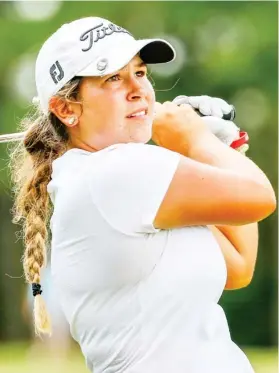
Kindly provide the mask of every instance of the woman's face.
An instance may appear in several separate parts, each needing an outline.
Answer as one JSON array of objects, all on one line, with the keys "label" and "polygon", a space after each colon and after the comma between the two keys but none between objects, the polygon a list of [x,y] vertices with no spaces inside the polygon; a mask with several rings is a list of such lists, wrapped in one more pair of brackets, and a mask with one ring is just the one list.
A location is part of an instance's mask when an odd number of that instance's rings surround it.
[{"label": "woman's face", "polygon": [[139,142],[144,144],[150,140],[152,132],[152,126],[154,111],[155,96],[153,88],[147,77],[147,67],[137,55],[124,68],[113,74],[102,77],[84,77],[81,82],[79,96],[82,103],[82,110],[78,120],[78,125],[71,129],[71,139],[73,144],[77,143],[80,148],[84,144],[85,149],[89,147],[95,150],[99,150],[116,143]]}]

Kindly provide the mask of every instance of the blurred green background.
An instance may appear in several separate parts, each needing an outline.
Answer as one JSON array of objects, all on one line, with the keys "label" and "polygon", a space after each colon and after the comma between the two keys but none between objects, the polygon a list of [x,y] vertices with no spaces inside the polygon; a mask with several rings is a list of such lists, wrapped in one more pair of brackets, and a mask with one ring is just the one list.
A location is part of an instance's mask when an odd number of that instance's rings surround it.
[{"label": "blurred green background", "polygon": [[[236,107],[237,116],[235,122],[250,134],[250,149],[248,154],[266,173],[277,191],[278,129],[278,2],[259,2],[234,1],[200,2],[105,2],[80,2],[71,1],[39,2],[0,2],[0,112],[1,134],[15,132],[20,118],[27,112],[36,93],[33,73],[36,54],[44,40],[63,23],[85,16],[102,16],[126,28],[138,38],[164,37],[175,45],[179,56],[174,63],[164,66],[150,67],[158,101],[172,100],[177,95],[206,95],[224,98]],[[260,224],[260,236],[259,253],[253,282],[245,289],[224,292],[221,302],[227,314],[233,340],[245,348],[258,373],[269,373],[277,371],[278,308],[277,304],[278,284],[277,212]],[[32,328],[24,316],[24,299],[26,291],[21,264],[22,244],[16,232],[18,227],[12,225],[10,210],[12,205],[9,176],[7,170],[7,145],[1,144],[0,149],[0,212],[1,216],[0,237],[0,372],[31,372],[37,370],[36,360],[23,365],[32,336]],[[65,371],[86,371],[79,352],[73,345],[74,351],[69,358],[70,364]],[[51,369],[53,373],[64,371],[60,366],[47,366],[47,370]],[[38,363],[42,372],[42,359]]]}]

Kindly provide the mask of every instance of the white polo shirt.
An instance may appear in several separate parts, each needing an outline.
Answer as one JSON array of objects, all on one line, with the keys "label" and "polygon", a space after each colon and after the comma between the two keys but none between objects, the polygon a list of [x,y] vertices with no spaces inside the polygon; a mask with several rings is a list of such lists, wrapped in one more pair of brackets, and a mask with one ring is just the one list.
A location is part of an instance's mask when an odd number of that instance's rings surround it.
[{"label": "white polo shirt", "polygon": [[203,226],[166,230],[155,229],[152,223],[178,165],[180,155],[157,146],[131,143],[111,146],[101,151],[93,153],[73,148],[53,163],[53,172],[48,191],[54,204],[54,212],[51,220],[52,240],[52,270],[53,282],[66,317],[70,325],[72,336],[79,343],[89,369],[96,373],[253,373],[252,368],[245,355],[231,340],[227,321],[223,310],[218,304],[226,282],[226,265],[221,251],[210,230]]}]

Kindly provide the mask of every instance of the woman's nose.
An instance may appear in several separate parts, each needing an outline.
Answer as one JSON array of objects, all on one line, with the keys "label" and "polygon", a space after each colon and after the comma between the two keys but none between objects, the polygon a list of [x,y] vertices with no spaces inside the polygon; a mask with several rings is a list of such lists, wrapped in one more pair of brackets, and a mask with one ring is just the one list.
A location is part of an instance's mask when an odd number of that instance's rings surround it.
[{"label": "woman's nose", "polygon": [[145,89],[139,78],[135,77],[131,77],[130,79],[129,77],[128,88],[128,100],[133,100],[137,99],[144,98],[146,94]]}]

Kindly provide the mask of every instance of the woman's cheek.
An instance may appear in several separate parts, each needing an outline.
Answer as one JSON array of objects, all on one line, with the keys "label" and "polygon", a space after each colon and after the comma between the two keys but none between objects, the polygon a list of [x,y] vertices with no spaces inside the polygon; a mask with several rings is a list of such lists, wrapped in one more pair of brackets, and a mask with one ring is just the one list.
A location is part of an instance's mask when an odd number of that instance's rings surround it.
[{"label": "woman's cheek", "polygon": [[155,98],[155,92],[151,82],[148,78],[146,80],[147,88],[150,93],[151,96]]},{"label": "woman's cheek", "polygon": [[147,96],[147,98],[149,106],[152,106],[152,109],[155,103],[155,92],[151,83],[148,79],[147,81],[147,84],[146,89],[148,93]]},{"label": "woman's cheek", "polygon": [[148,101],[149,111],[153,113],[155,104],[155,92],[152,85],[150,81],[148,81]]}]

